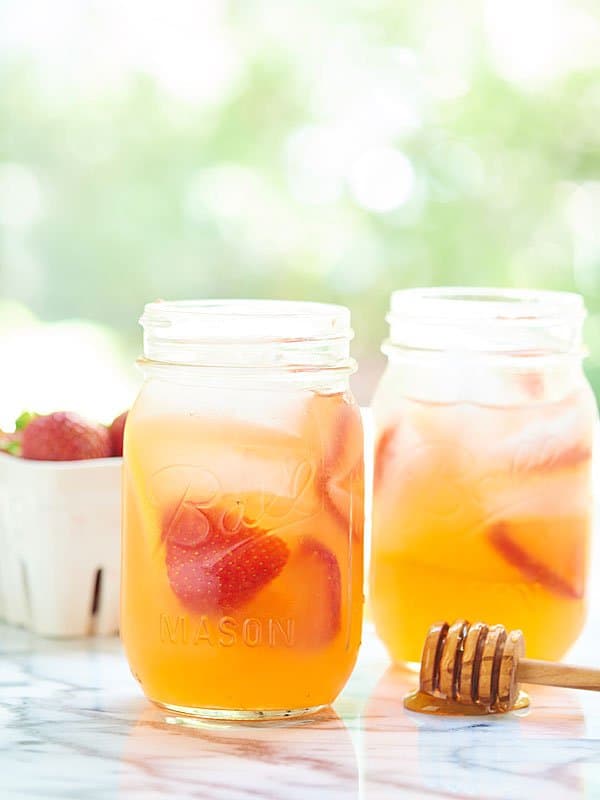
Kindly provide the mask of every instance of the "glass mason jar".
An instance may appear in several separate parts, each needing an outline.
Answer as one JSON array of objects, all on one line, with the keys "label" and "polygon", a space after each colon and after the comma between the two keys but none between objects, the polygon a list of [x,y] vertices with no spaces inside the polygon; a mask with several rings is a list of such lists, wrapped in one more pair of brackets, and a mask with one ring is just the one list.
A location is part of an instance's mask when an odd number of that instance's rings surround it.
[{"label": "glass mason jar", "polygon": [[418,662],[428,626],[437,621],[465,618],[524,630],[529,657],[559,660],[576,639],[585,619],[585,595],[592,508],[591,485],[592,438],[598,409],[582,369],[582,324],[585,312],[581,296],[562,292],[482,289],[436,288],[402,290],[392,294],[389,338],[382,347],[390,362],[373,399],[376,433],[370,597],[377,630],[396,662]]},{"label": "glass mason jar", "polygon": [[343,307],[313,303],[227,300],[150,303],[143,313],[145,382],[129,415],[124,447],[122,636],[130,667],[149,699],[172,710],[215,718],[248,719],[305,714],[333,702],[351,673],[359,647],[362,611],[363,439],[360,412],[349,390],[349,377],[355,366],[349,355],[350,313]]}]

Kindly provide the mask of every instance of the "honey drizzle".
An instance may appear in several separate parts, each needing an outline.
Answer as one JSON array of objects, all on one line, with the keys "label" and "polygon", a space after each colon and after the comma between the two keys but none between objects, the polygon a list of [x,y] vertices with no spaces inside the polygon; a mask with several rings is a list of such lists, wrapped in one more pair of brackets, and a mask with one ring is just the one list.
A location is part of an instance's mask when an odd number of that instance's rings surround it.
[{"label": "honey drizzle", "polygon": [[518,694],[514,704],[510,709],[501,710],[485,707],[477,704],[467,705],[430,695],[417,689],[405,696],[404,701],[404,706],[409,711],[432,714],[437,714],[441,716],[482,716],[502,714],[527,708],[530,703],[529,695],[521,690]]}]

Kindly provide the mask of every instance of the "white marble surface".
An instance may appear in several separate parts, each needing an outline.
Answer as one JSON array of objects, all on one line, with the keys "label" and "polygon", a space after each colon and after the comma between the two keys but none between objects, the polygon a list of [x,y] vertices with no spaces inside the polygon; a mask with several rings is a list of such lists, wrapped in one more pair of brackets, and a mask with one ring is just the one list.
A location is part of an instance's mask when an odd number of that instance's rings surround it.
[{"label": "white marble surface", "polygon": [[[414,678],[389,669],[382,648],[368,629],[358,667],[332,712],[312,722],[283,727],[258,725],[189,728],[168,719],[145,701],[128,670],[117,639],[60,642],[39,639],[21,630],[0,626],[0,799],[7,800],[33,798],[73,798],[77,800],[187,798],[210,800],[312,800],[316,798],[469,798],[569,800],[600,797],[600,694],[536,688],[532,691],[532,706],[526,714],[492,718],[435,718],[403,711],[402,696],[414,684]],[[592,653],[598,629],[591,625],[575,654]]]}]

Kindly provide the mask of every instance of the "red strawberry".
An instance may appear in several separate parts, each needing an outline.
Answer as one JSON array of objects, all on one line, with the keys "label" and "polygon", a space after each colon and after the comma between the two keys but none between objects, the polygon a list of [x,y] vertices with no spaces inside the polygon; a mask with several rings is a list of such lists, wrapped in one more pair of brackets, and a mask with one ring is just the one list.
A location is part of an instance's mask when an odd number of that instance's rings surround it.
[{"label": "red strawberry", "polygon": [[213,510],[200,509],[187,500],[179,508],[166,532],[166,562],[169,581],[174,592],[183,604],[196,613],[218,612],[236,609],[248,602],[264,587],[277,577],[285,565],[289,555],[288,547],[283,540],[257,528],[250,529],[237,517]]},{"label": "red strawberry", "polygon": [[537,399],[543,397],[545,385],[543,373],[530,371],[528,372],[517,373],[515,377],[517,381],[521,386],[524,392],[531,397]]},{"label": "red strawberry", "polygon": [[541,472],[546,473],[563,469],[576,468],[590,460],[592,456],[591,446],[577,441],[569,443],[553,440],[549,437],[542,441],[526,441],[522,452],[517,452],[513,462],[513,469],[517,472]]},{"label": "red strawberry", "polygon": [[363,502],[364,483],[363,478],[363,433],[360,412],[356,405],[348,403],[341,394],[326,395],[314,394],[308,407],[306,436],[312,447],[323,453],[323,460],[317,471],[315,483],[326,508],[338,522],[346,533],[352,521],[353,535],[360,537],[362,533],[364,511]]},{"label": "red strawberry", "polygon": [[121,457],[123,453],[123,439],[125,424],[127,419],[128,411],[125,411],[115,418],[108,428],[111,441],[112,456]]},{"label": "red strawberry", "polygon": [[286,580],[297,594],[294,604],[295,630],[295,643],[306,648],[319,648],[329,643],[339,632],[341,625],[341,573],[336,557],[328,547],[312,536],[303,536],[299,541],[286,567]]},{"label": "red strawberry", "polygon": [[67,412],[56,412],[45,416],[38,416],[26,425],[22,433],[22,456],[27,459],[57,461],[65,461],[109,457],[111,450],[109,433],[105,426],[88,422],[76,414]]},{"label": "red strawberry", "polygon": [[344,403],[339,409],[331,440],[325,454],[323,475],[326,507],[346,529],[352,520],[355,535],[362,536],[363,518],[363,494],[364,490],[363,479],[364,466],[363,457],[363,434],[362,423],[358,407]]},{"label": "red strawberry", "polygon": [[584,596],[586,568],[586,524],[583,519],[557,518],[555,524],[544,520],[500,521],[493,524],[487,531],[488,539],[496,551],[511,565],[519,570],[524,580],[539,584],[552,593],[560,597],[578,600]]},{"label": "red strawberry", "polygon": [[391,457],[393,450],[393,445],[397,431],[396,427],[392,426],[384,429],[380,435],[375,447],[374,463],[373,486],[375,493],[380,487],[386,470],[387,464]]}]

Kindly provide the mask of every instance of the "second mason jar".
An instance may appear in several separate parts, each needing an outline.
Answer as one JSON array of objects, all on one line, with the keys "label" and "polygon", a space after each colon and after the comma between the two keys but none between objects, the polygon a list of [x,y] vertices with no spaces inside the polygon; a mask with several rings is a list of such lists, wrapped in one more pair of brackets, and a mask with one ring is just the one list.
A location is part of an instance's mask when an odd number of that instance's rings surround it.
[{"label": "second mason jar", "polygon": [[598,410],[582,369],[583,299],[570,293],[463,289],[412,289],[393,293],[389,318],[390,336],[383,348],[390,362],[374,397],[376,434],[370,600],[377,629],[396,662],[417,662],[428,626],[442,619],[478,620],[523,629],[531,658],[560,659],[577,637],[583,625],[592,509],[591,462],[593,432]]},{"label": "second mason jar", "polygon": [[149,699],[175,711],[220,718],[249,719],[306,714],[333,701],[350,675],[359,647],[362,612],[363,444],[360,412],[348,389],[348,379],[355,366],[349,356],[350,318],[346,308],[321,304],[266,301],[194,301],[149,303],[143,314],[145,382],[128,418],[124,449],[122,636],[131,669]]}]

